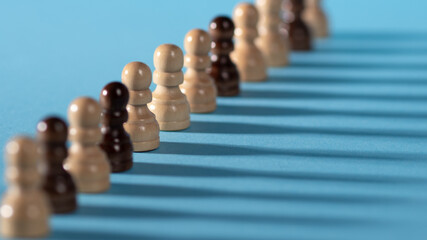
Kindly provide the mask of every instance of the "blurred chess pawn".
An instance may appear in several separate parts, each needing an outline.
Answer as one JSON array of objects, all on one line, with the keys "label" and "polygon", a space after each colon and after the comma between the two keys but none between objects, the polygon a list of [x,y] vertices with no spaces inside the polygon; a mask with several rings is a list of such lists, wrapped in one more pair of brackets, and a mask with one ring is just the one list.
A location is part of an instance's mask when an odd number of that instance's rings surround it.
[{"label": "blurred chess pawn", "polygon": [[70,105],[68,111],[68,117],[70,124],[69,135],[69,139],[72,143],[69,149],[69,155],[64,164],[64,168],[72,175],[74,179],[79,192],[88,193],[96,193],[103,192],[109,189],[110,185],[110,175],[111,169],[110,164],[104,151],[100,148],[99,144],[102,140],[102,136],[100,126],[101,112],[101,108],[98,102],[91,98],[85,97],[81,97],[74,100]]},{"label": "blurred chess pawn", "polygon": [[159,125],[153,113],[149,109],[147,105],[152,101],[152,93],[149,88],[152,80],[152,73],[149,67],[145,63],[135,61],[127,64],[122,71],[122,83],[126,85],[129,91],[130,96],[128,104],[126,108],[130,117],[124,125],[125,130],[129,133],[133,146],[133,150],[136,152],[140,152],[153,150],[159,147],[160,142],[159,137]]},{"label": "blurred chess pawn", "polygon": [[69,173],[64,169],[63,165],[64,161],[68,154],[66,144],[68,133],[68,128],[65,122],[61,118],[55,117],[48,117],[41,121],[37,125],[37,139],[39,143],[39,150],[42,158],[45,162],[46,168],[46,172],[44,175],[43,187],[50,201],[52,209],[54,213],[66,213],[74,211],[77,207],[77,190],[74,181]]},{"label": "blurred chess pawn", "polygon": [[240,79],[245,82],[257,82],[267,80],[267,67],[263,55],[254,42],[258,35],[257,27],[258,19],[258,11],[251,3],[242,3],[237,5],[233,13],[233,20],[236,26],[234,33],[234,36],[237,41],[235,49],[231,54],[232,59],[237,66],[240,75]]},{"label": "blurred chess pawn", "polygon": [[167,131],[176,131],[185,129],[190,126],[190,107],[185,95],[180,90],[179,85],[183,83],[184,76],[182,71],[183,63],[183,52],[178,46],[171,44],[163,44],[156,49],[154,55],[154,65],[156,69],[153,75],[153,79],[157,86],[153,93],[153,101],[148,105],[150,110],[154,113],[159,124],[160,130]]},{"label": "blurred chess pawn", "polygon": [[184,58],[184,65],[187,69],[187,70],[184,76],[184,83],[180,85],[181,91],[185,94],[190,105],[191,112],[198,113],[204,113],[213,112],[216,108],[216,102],[217,90],[214,81],[211,76],[205,70],[211,66],[211,62],[209,54],[211,47],[211,38],[207,32],[199,29],[193,29],[185,35],[184,46],[187,53]]},{"label": "blurred chess pawn", "polygon": [[47,236],[50,231],[49,223],[50,209],[50,205],[47,197],[41,187],[42,177],[39,171],[39,166],[37,149],[37,145],[32,139],[25,137],[16,137],[7,144],[5,148],[7,164],[5,173],[9,186],[3,197],[2,204],[0,209],[1,221],[1,235],[8,238],[41,238]]},{"label": "blurred chess pawn", "polygon": [[284,34],[280,31],[280,25],[282,24],[281,13],[281,8],[282,0],[256,0],[256,6],[260,15],[260,19],[258,23],[258,28],[259,36],[256,40],[256,45],[262,52],[268,66],[273,67],[285,66],[288,65],[289,45],[288,36]]},{"label": "blurred chess pawn", "polygon": [[322,1],[320,0],[306,0],[306,7],[304,11],[303,16],[304,21],[308,24],[312,32],[314,37],[321,38],[325,38],[329,36],[329,30],[327,17],[323,10],[321,5]]},{"label": "blurred chess pawn", "polygon": [[291,49],[295,51],[308,51],[312,49],[311,36],[310,29],[302,19],[302,15],[305,7],[304,0],[285,0],[283,3],[285,14],[286,28],[288,32]]}]

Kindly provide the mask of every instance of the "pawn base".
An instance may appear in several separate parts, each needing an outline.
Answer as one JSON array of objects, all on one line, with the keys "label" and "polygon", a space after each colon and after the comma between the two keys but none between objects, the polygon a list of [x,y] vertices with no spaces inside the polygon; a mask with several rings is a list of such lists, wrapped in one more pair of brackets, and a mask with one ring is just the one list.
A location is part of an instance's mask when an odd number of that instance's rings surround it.
[{"label": "pawn base", "polygon": [[158,148],[160,144],[159,138],[157,138],[157,139],[149,141],[137,142],[133,142],[133,151],[136,152],[141,152],[150,151]]},{"label": "pawn base", "polygon": [[183,130],[189,127],[190,125],[190,119],[186,120],[177,122],[164,122],[158,121],[159,125],[161,131],[176,131]]}]

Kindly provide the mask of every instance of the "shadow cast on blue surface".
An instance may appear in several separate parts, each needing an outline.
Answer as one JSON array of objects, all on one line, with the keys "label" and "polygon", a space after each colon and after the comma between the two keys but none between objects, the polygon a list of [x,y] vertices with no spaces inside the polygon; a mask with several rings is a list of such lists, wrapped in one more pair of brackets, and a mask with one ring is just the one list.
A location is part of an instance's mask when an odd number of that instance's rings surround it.
[{"label": "shadow cast on blue surface", "polygon": [[383,152],[377,151],[373,152],[365,151],[351,151],[329,150],[292,149],[276,149],[247,147],[218,144],[185,143],[182,142],[162,142],[159,148],[151,152],[153,154],[167,154],[182,155],[205,156],[267,156],[279,156],[284,158],[289,157],[302,157],[318,159],[323,158],[332,159],[368,160],[376,161],[377,160],[398,161],[402,162],[407,161],[424,161],[425,156],[418,154],[391,152]]},{"label": "shadow cast on blue surface", "polygon": [[[243,123],[219,122],[197,121],[192,121],[190,128],[182,132],[197,133],[228,134],[280,134],[284,135],[297,134],[305,134],[328,135],[346,136],[369,137],[383,137],[406,138],[427,138],[427,132],[420,131],[376,129],[348,128],[315,127],[293,126],[273,126],[257,124]],[[214,153],[218,150],[213,147],[209,153]],[[245,109],[249,111],[249,107]],[[227,149],[224,147],[223,151]]]},{"label": "shadow cast on blue surface", "polygon": [[370,40],[391,41],[403,41],[422,40],[427,41],[427,32],[371,32],[366,32],[356,31],[354,32],[338,32],[333,34],[332,39],[343,40]]},{"label": "shadow cast on blue surface", "polygon": [[76,214],[81,215],[95,217],[106,217],[129,218],[145,219],[149,220],[154,219],[179,219],[181,220],[188,219],[204,221],[231,221],[249,223],[264,223],[287,224],[309,226],[341,226],[370,225],[376,222],[365,219],[355,219],[340,217],[295,216],[277,215],[258,215],[242,213],[206,213],[169,210],[141,208],[108,207],[108,208],[96,206],[81,206]]},{"label": "shadow cast on blue surface", "polygon": [[[414,119],[427,119],[427,112],[416,112],[378,111],[353,110],[341,109],[337,110],[331,109],[312,109],[308,108],[286,107],[276,107],[254,106],[247,105],[243,106],[227,105],[219,105],[215,113],[217,115],[242,116],[325,116],[348,117],[369,117],[373,118]],[[261,92],[258,94],[252,91],[252,97],[258,96],[258,98],[263,98],[280,97],[282,93],[275,94],[270,92],[271,97],[265,95]],[[247,95],[242,97],[250,97],[251,91]]]},{"label": "shadow cast on blue surface", "polygon": [[[427,64],[419,63],[408,63],[404,62],[396,64],[384,63],[371,63],[373,62],[367,63],[357,62],[353,63],[339,62],[330,62],[324,61],[314,62],[303,61],[299,62],[291,62],[290,68],[296,67],[298,68],[321,69],[326,70],[347,69],[356,70],[354,69],[361,70],[423,70],[427,71]],[[319,49],[320,52],[330,51],[329,50],[323,49]]]},{"label": "shadow cast on blue surface", "polygon": [[356,48],[355,47],[337,48],[327,48],[323,47],[321,48],[316,48],[315,51],[317,53],[338,54],[359,55],[371,55],[392,56],[390,55],[401,56],[409,55],[414,56],[423,56],[427,55],[427,48],[419,48],[421,47],[413,48],[408,48],[404,49],[398,48],[383,48],[385,47],[369,48],[360,47]]},{"label": "shadow cast on blue surface", "polygon": [[294,192],[262,192],[240,191],[230,191],[189,187],[157,185],[155,184],[135,184],[113,183],[109,191],[104,194],[109,195],[132,196],[143,197],[166,198],[209,198],[259,200],[267,201],[296,202],[335,204],[400,204],[411,203],[408,199],[401,197],[361,195],[353,194],[325,194]]},{"label": "shadow cast on blue surface", "polygon": [[161,176],[184,177],[196,177],[205,178],[214,177],[237,178],[259,178],[283,180],[334,182],[362,183],[373,184],[423,184],[427,183],[427,179],[423,179],[414,177],[386,176],[374,175],[365,175],[330,173],[308,172],[299,172],[282,170],[282,172],[274,171],[260,171],[240,169],[234,169],[218,167],[195,166],[193,165],[157,163],[143,163],[135,162],[133,168],[125,174],[134,174],[148,176]]},{"label": "shadow cast on blue surface", "polygon": [[303,85],[312,84],[319,84],[326,85],[324,84],[335,85],[346,85],[344,86],[353,85],[379,85],[384,86],[388,85],[411,86],[413,85],[418,86],[427,86],[427,79],[417,78],[418,79],[407,78],[403,79],[399,78],[398,79],[390,78],[381,78],[351,77],[347,76],[343,77],[329,76],[291,76],[286,77],[280,76],[270,76],[268,80],[262,84],[267,84],[271,83],[276,84],[305,84]]}]

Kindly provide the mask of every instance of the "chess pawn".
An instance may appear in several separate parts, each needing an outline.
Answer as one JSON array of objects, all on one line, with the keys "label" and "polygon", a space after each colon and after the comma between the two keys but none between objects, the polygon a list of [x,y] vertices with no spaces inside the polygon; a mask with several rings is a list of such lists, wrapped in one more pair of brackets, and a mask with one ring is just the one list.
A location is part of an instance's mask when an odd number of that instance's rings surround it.
[{"label": "chess pawn", "polygon": [[242,81],[247,82],[257,82],[266,80],[267,76],[267,67],[263,55],[254,42],[258,35],[257,29],[258,17],[258,11],[251,3],[241,3],[234,9],[233,16],[233,20],[236,25],[236,28],[234,32],[234,36],[237,41],[235,50],[231,54],[231,58],[236,64]]},{"label": "chess pawn", "polygon": [[187,53],[184,58],[184,65],[187,69],[187,70],[184,76],[184,82],[180,87],[183,93],[185,94],[190,105],[191,112],[198,113],[204,113],[213,112],[216,108],[216,98],[217,92],[216,87],[212,78],[207,72],[206,69],[210,67],[211,63],[209,55],[209,52],[211,48],[211,39],[208,33],[199,29],[193,29],[185,35],[184,46]]},{"label": "chess pawn", "polygon": [[287,29],[289,36],[290,43],[292,50],[299,51],[308,51],[312,49],[311,42],[311,38],[310,31],[308,27],[302,18],[302,14],[304,10],[304,0],[286,0],[284,3],[286,13],[287,13],[286,19],[287,23]]},{"label": "chess pawn", "polygon": [[24,137],[16,137],[7,144],[5,149],[7,162],[6,178],[10,186],[4,195],[0,211],[1,219],[1,233],[4,237],[11,238],[39,238],[47,236],[50,230],[49,224],[50,208],[47,197],[41,187],[42,178],[38,166],[38,156],[36,143],[31,139]]},{"label": "chess pawn", "polygon": [[102,89],[100,96],[100,104],[102,108],[101,118],[102,126],[101,130],[103,137],[100,145],[107,155],[108,159],[110,163],[112,172],[122,172],[130,169],[133,165],[133,150],[130,138],[123,126],[124,122],[126,122],[128,118],[128,113],[126,108],[129,98],[129,92],[126,86],[119,82],[111,82]]},{"label": "chess pawn", "polygon": [[232,40],[235,28],[233,22],[230,18],[223,16],[219,16],[212,20],[209,26],[209,33],[212,39],[211,48],[211,59],[212,63],[211,67],[206,70],[214,80],[217,90],[217,96],[235,96],[239,94],[240,90],[239,84],[240,80],[239,74],[236,65],[231,61],[230,54],[234,49],[234,45]]},{"label": "chess pawn", "polygon": [[103,192],[109,189],[110,185],[110,165],[106,155],[103,150],[99,147],[102,137],[100,126],[101,108],[97,101],[91,98],[86,97],[82,97],[74,100],[70,105],[68,111],[68,117],[70,124],[69,135],[69,139],[72,143],[69,149],[69,155],[65,162],[64,167],[73,177],[79,192],[88,193],[96,193]]},{"label": "chess pawn", "polygon": [[259,36],[255,42],[257,46],[263,54],[265,60],[268,66],[273,67],[285,66],[288,65],[289,46],[288,37],[281,33],[280,28],[282,21],[280,12],[281,8],[282,0],[256,0],[256,6],[260,15],[260,19],[258,23],[258,28]]},{"label": "chess pawn", "polygon": [[303,18],[306,24],[308,24],[311,30],[313,35],[318,38],[325,38],[329,36],[329,32],[328,21],[326,15],[323,10],[321,4],[321,0],[306,0],[306,7],[303,13]]},{"label": "chess pawn", "polygon": [[46,163],[46,170],[43,188],[49,199],[51,207],[54,213],[66,213],[74,211],[77,207],[76,191],[76,187],[71,176],[63,167],[64,160],[68,156],[66,143],[68,132],[68,128],[66,124],[62,119],[55,117],[50,117],[43,120],[37,124],[37,139],[39,143],[39,150],[41,157]]},{"label": "chess pawn", "polygon": [[159,124],[160,130],[167,131],[175,131],[188,128],[190,124],[190,107],[185,95],[180,90],[179,85],[183,83],[183,74],[182,70],[183,64],[183,52],[178,46],[170,44],[163,44],[156,49],[154,55],[154,65],[156,69],[153,75],[154,83],[157,84],[156,88],[153,93],[153,101],[148,105],[150,110],[154,113]]},{"label": "chess pawn", "polygon": [[152,78],[152,74],[150,68],[145,64],[141,62],[131,62],[125,66],[122,72],[122,81],[128,88],[130,96],[128,104],[126,108],[130,117],[124,125],[125,130],[129,133],[133,146],[133,150],[136,152],[140,152],[153,150],[159,147],[159,125],[154,115],[146,105],[152,101],[152,94],[149,88]]}]

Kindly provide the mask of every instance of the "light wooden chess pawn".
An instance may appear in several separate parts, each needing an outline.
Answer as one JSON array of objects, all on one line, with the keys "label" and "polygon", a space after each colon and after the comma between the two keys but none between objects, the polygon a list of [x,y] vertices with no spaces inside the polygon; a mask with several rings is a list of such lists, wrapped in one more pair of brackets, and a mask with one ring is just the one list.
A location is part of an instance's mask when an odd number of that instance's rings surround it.
[{"label": "light wooden chess pawn", "polygon": [[254,42],[258,35],[257,29],[258,17],[258,11],[251,3],[240,3],[234,10],[233,15],[233,19],[236,26],[234,37],[238,40],[235,46],[235,50],[231,54],[231,58],[236,64],[242,81],[251,82],[257,82],[266,80],[267,76],[267,67],[263,55]]},{"label": "light wooden chess pawn", "polygon": [[211,39],[208,33],[199,29],[193,29],[185,35],[184,46],[187,53],[184,58],[184,66],[188,68],[184,76],[184,82],[180,87],[183,93],[185,94],[190,105],[191,112],[198,113],[204,113],[213,112],[216,108],[216,102],[217,90],[214,81],[211,76],[205,70],[211,66],[211,61],[209,56],[209,52],[211,48]]},{"label": "light wooden chess pawn", "polygon": [[17,137],[10,141],[7,145],[5,150],[6,154],[7,162],[6,178],[10,185],[3,198],[0,211],[1,217],[1,233],[4,237],[23,238],[29,238],[44,237],[49,234],[50,229],[49,224],[50,208],[48,199],[41,187],[42,178],[38,166],[38,162],[37,145],[33,140],[25,137]]},{"label": "light wooden chess pawn", "polygon": [[101,128],[100,130],[101,108],[98,102],[91,98],[86,97],[82,97],[74,100],[70,105],[68,111],[68,118],[70,123],[69,136],[69,140],[73,143],[69,149],[69,155],[64,164],[64,168],[72,175],[74,179],[79,192],[90,193],[96,193],[103,192],[109,189],[110,185],[110,176],[111,168],[106,155],[99,145],[102,139]]},{"label": "light wooden chess pawn", "polygon": [[255,41],[257,46],[261,51],[268,66],[273,67],[284,66],[288,65],[289,45],[288,37],[280,32],[280,25],[282,24],[281,13],[281,8],[282,0],[256,0],[256,6],[260,15],[260,19],[258,24],[258,28],[259,36]]},{"label": "light wooden chess pawn", "polygon": [[183,74],[182,70],[183,64],[183,52],[178,46],[170,44],[163,44],[156,49],[154,55],[154,65],[156,69],[153,75],[153,80],[157,85],[157,86],[153,93],[153,101],[149,104],[149,108],[155,115],[160,127],[160,130],[169,131],[175,131],[185,129],[190,126],[190,108],[186,97],[180,90],[179,85],[183,83]]},{"label": "light wooden chess pawn", "polygon": [[130,96],[127,108],[126,106],[129,116],[128,120],[124,125],[125,130],[129,133],[132,141],[134,152],[140,152],[153,150],[159,147],[160,140],[159,139],[159,125],[153,113],[148,109],[147,104],[152,101],[152,94],[149,88],[152,80],[152,73],[149,67],[145,64],[141,62],[131,62],[125,66],[122,72],[122,81],[128,88]]},{"label": "light wooden chess pawn", "polygon": [[326,15],[323,10],[321,4],[321,0],[306,0],[306,7],[303,14],[303,18],[304,20],[309,26],[312,31],[313,35],[318,38],[325,38],[329,36],[329,32],[328,21]]}]

